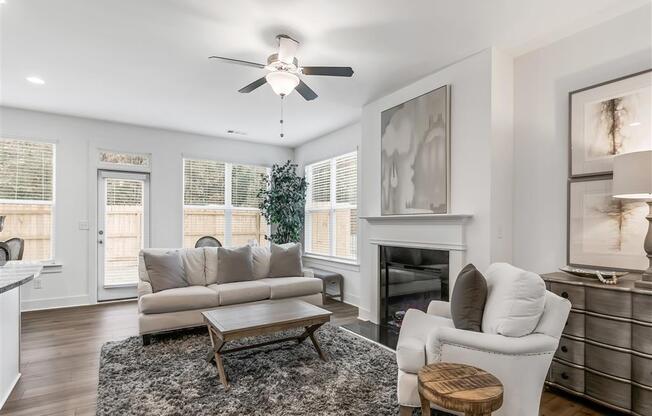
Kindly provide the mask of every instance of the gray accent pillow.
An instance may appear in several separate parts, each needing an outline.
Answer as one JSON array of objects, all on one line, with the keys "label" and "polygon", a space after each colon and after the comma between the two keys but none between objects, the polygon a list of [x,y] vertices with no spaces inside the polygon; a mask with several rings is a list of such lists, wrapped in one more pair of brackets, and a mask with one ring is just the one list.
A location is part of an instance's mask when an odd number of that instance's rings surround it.
[{"label": "gray accent pillow", "polygon": [[450,302],[451,314],[455,328],[470,331],[481,332],[482,321],[488,290],[486,280],[482,274],[477,270],[473,264],[467,264],[460,272],[456,280]]},{"label": "gray accent pillow", "polygon": [[186,278],[182,260],[178,251],[170,251],[163,253],[151,253],[144,251],[143,256],[146,269],[154,293],[164,290],[189,286]]},{"label": "gray accent pillow", "polygon": [[290,243],[282,245],[277,245],[272,242],[271,247],[270,268],[269,277],[298,277],[303,276],[302,257],[302,247],[300,243]]},{"label": "gray accent pillow", "polygon": [[217,255],[218,259],[217,276],[217,284],[230,283],[244,281],[253,280],[253,261],[251,247],[247,245],[233,249],[229,249],[219,246]]}]

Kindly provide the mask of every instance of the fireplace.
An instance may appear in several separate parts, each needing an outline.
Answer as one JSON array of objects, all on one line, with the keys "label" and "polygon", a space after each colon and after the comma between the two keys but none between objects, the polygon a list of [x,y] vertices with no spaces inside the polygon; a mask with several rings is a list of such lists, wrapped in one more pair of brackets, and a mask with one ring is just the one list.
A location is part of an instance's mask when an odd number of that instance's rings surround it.
[{"label": "fireplace", "polygon": [[402,320],[408,309],[418,309],[425,312],[431,300],[441,300],[448,301],[449,289],[449,251],[399,247],[394,247],[379,245],[379,324],[398,331],[401,326]]}]

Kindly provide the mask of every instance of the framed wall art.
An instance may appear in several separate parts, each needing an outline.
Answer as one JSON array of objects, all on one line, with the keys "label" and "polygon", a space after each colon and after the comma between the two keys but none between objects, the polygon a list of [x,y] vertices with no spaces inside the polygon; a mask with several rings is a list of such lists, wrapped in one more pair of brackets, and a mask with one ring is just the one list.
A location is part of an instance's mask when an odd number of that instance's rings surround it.
[{"label": "framed wall art", "polygon": [[450,88],[446,85],[381,112],[381,215],[438,214],[448,213],[450,204]]},{"label": "framed wall art", "polygon": [[572,266],[596,268],[612,270],[643,270],[647,268],[648,262],[643,246],[648,226],[646,219],[648,207],[645,202],[631,200],[615,199],[612,195],[612,176],[599,177],[575,179],[569,182],[568,243],[568,264]]},{"label": "framed wall art", "polygon": [[614,155],[648,149],[652,148],[652,69],[571,92],[569,96],[570,116],[570,177],[611,173],[612,169],[612,160]]}]

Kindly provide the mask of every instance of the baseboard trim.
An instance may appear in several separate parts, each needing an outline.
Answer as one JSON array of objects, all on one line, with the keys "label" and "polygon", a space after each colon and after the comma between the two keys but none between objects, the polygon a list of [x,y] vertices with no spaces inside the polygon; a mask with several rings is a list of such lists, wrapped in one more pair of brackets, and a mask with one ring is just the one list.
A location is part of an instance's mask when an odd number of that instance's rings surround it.
[{"label": "baseboard trim", "polygon": [[339,329],[355,336],[365,341],[369,342],[378,346],[390,352],[395,355],[396,351],[382,344],[375,341],[369,339],[346,328],[342,327],[338,327]]},{"label": "baseboard trim", "polygon": [[81,295],[77,296],[54,298],[38,299],[21,301],[21,311],[33,311],[47,309],[54,309],[78,306],[86,306],[94,303],[91,300],[89,295]]},{"label": "baseboard trim", "polygon": [[1,398],[0,399],[0,410],[1,410],[9,398],[12,392],[19,380],[21,376],[21,373],[19,372],[15,379],[8,390],[5,396]]}]

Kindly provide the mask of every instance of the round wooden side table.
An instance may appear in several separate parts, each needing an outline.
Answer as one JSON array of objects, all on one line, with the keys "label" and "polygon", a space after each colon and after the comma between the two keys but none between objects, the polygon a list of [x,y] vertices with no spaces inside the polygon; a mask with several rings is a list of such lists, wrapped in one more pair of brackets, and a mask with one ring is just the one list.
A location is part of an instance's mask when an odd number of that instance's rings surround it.
[{"label": "round wooden side table", "polygon": [[418,389],[423,415],[430,415],[430,402],[444,409],[462,412],[467,416],[488,416],[501,407],[503,400],[503,387],[501,382],[493,375],[485,371],[469,365],[450,363],[435,363],[423,367],[418,374]]}]

